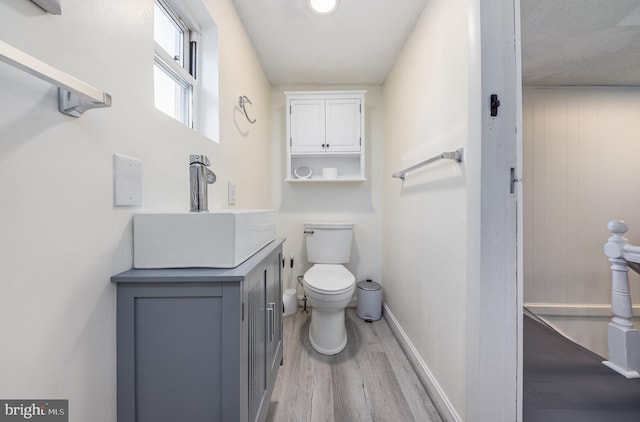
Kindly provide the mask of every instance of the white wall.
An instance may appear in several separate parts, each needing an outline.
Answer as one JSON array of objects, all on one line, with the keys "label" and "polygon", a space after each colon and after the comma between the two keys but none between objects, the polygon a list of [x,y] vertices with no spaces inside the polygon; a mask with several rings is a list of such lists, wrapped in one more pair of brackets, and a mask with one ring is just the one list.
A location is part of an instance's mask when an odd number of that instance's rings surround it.
[{"label": "white wall", "polygon": [[[287,238],[284,248],[285,258],[294,255],[294,268],[291,272],[287,263],[284,275],[284,283],[287,288],[291,274],[293,274],[292,283],[297,286],[296,276],[303,274],[312,265],[307,263],[303,232],[303,223],[310,221],[343,221],[355,223],[351,262],[347,266],[358,280],[371,279],[384,285],[386,281],[382,276],[382,244],[381,231],[383,204],[382,200],[384,119],[384,105],[381,86],[277,86],[272,89],[272,121],[274,206],[278,211],[278,235]],[[285,182],[286,172],[286,138],[285,91],[319,91],[321,90],[366,90],[365,101],[365,168],[367,181],[363,183],[299,183]],[[302,295],[302,289],[298,287],[298,293]]]},{"label": "white wall", "polygon": [[[475,115],[473,109],[480,106],[469,82],[480,72],[471,58],[473,30],[477,25],[471,12],[473,1],[432,0],[428,4],[384,85],[385,130],[384,169],[383,279],[385,283],[384,299],[423,361],[437,381],[442,393],[450,400],[453,416],[465,419],[465,359],[467,264],[467,241],[471,235],[467,221],[469,178],[479,179],[479,174],[469,174],[469,161],[461,165],[447,160],[411,173],[404,182],[390,177],[392,173],[445,151],[469,146],[473,139],[479,139],[479,126],[469,126]],[[468,158],[475,163],[473,172],[479,172],[479,154]]]},{"label": "white wall", "polygon": [[[622,87],[558,87],[554,88],[526,88],[523,93],[524,193],[524,252],[525,304],[573,339],[602,356],[607,357],[607,324],[610,318],[611,286],[610,265],[602,250],[610,234],[606,224],[613,219],[624,219],[631,229],[626,236],[633,244],[640,245],[640,167],[637,162],[640,155],[640,88]],[[631,270],[630,275],[633,302],[640,306],[639,276]]]},{"label": "white wall", "polygon": [[[225,207],[227,179],[237,183],[237,208],[263,208],[272,207],[271,162],[271,88],[229,0],[206,0],[220,33],[220,144],[214,143],[155,110],[153,103],[153,81],[152,0],[124,0],[102,1],[64,0],[62,16],[48,15],[28,0],[0,2],[0,39],[113,95],[113,108],[89,111],[78,120],[57,112],[57,92],[52,86],[0,63],[0,240],[0,329],[2,344],[0,355],[0,398],[57,398],[70,400],[71,421],[114,421],[116,417],[116,319],[115,286],[110,283],[110,276],[131,267],[131,215],[142,209],[189,210],[188,154],[207,153],[219,178],[210,196],[210,209]],[[112,156],[115,152],[135,157],[143,161],[143,208],[113,208],[112,203]],[[252,98],[251,114],[258,122],[251,127],[235,107],[240,94]]]}]

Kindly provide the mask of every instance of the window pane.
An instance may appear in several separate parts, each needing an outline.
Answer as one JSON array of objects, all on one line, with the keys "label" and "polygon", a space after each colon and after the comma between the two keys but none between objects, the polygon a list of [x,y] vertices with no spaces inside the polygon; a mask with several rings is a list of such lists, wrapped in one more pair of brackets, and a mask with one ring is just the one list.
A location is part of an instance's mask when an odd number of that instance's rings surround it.
[{"label": "window pane", "polygon": [[154,3],[154,40],[172,57],[179,57],[179,61],[182,65],[182,49],[184,33],[181,28],[177,25],[157,3]]},{"label": "window pane", "polygon": [[190,100],[190,96],[189,87],[185,86],[179,82],[157,65],[154,65],[154,78],[155,104],[156,108],[188,126],[191,126],[189,119],[188,105]]}]

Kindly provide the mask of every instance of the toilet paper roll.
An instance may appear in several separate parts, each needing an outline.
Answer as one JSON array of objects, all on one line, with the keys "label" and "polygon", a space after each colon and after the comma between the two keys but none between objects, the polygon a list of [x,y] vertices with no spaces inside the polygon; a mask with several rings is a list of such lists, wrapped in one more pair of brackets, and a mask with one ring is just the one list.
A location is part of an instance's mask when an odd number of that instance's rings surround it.
[{"label": "toilet paper roll", "polygon": [[297,303],[296,290],[294,289],[286,289],[283,294],[284,314],[285,317],[293,314],[297,312],[298,302]]}]

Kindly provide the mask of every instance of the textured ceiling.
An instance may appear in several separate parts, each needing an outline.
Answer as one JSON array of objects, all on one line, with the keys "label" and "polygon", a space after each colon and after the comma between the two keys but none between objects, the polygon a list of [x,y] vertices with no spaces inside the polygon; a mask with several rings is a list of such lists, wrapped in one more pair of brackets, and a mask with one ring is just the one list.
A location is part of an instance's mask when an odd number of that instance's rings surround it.
[{"label": "textured ceiling", "polygon": [[528,85],[640,85],[640,0],[521,0],[522,52],[523,84]]},{"label": "textured ceiling", "polygon": [[[341,0],[337,11],[329,16],[316,16],[309,11],[306,0],[232,0],[271,82],[276,85],[285,84],[382,84],[428,0]],[[527,85],[625,85],[640,86],[640,0],[521,0],[521,19],[523,83]]]},{"label": "textured ceiling", "polygon": [[314,15],[307,6],[307,0],[232,0],[272,84],[382,84],[428,0],[341,0],[335,12],[327,16]]}]

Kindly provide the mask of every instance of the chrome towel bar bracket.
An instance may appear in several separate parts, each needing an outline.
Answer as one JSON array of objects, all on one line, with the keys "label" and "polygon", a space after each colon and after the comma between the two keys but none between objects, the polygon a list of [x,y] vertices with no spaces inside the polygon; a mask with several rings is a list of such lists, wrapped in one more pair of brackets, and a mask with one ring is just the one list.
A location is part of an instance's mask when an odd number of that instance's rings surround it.
[{"label": "chrome towel bar bracket", "polygon": [[457,150],[449,152],[444,152],[438,155],[424,161],[392,174],[392,178],[399,178],[405,180],[406,175],[410,172],[419,168],[423,167],[440,160],[446,159],[453,160],[459,163],[463,161],[464,157],[464,148],[458,148]]},{"label": "chrome towel bar bracket", "polygon": [[80,117],[86,110],[94,108],[107,107],[111,107],[111,96],[107,93],[99,90],[39,60],[0,40],[0,61],[10,65],[58,87],[59,111],[73,117]]}]

